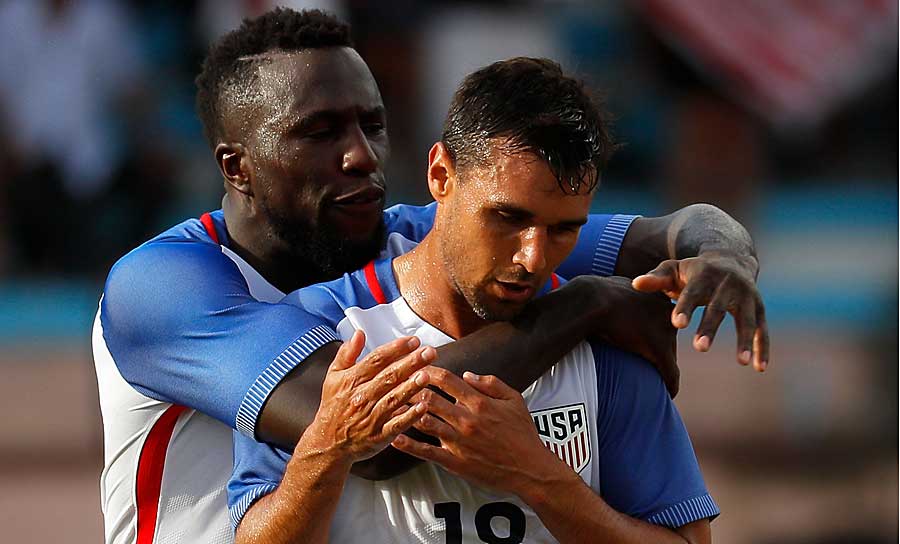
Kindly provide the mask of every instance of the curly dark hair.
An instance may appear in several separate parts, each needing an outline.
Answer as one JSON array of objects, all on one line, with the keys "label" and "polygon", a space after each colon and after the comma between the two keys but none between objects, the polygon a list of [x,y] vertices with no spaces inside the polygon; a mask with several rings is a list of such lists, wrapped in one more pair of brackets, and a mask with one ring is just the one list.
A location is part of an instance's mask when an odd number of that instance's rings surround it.
[{"label": "curly dark hair", "polygon": [[530,153],[546,161],[564,193],[578,194],[584,188],[588,193],[598,185],[600,173],[616,146],[612,139],[609,116],[586,90],[582,82],[564,74],[559,64],[549,59],[518,57],[494,63],[471,74],[465,78],[452,99],[441,138],[454,163],[464,167],[470,165],[486,166],[490,159],[491,148],[488,139],[503,138],[501,152],[512,154]]},{"label": "curly dark hair", "polygon": [[332,15],[319,10],[304,10],[300,12],[286,8],[276,8],[258,17],[244,20],[239,28],[224,35],[210,47],[195,82],[197,87],[196,109],[203,126],[205,136],[210,146],[214,147],[223,130],[221,120],[229,113],[223,110],[222,96],[229,90],[247,88],[255,80],[257,63],[263,61],[251,57],[271,51],[297,51],[306,49],[332,47],[354,47],[350,35],[350,26]]}]

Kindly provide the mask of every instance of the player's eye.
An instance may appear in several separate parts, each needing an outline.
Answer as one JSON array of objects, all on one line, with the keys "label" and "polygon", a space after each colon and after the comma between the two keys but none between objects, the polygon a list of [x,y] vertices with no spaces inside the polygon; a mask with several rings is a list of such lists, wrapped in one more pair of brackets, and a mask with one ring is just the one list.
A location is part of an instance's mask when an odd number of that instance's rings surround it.
[{"label": "player's eye", "polygon": [[385,124],[381,122],[373,122],[362,125],[363,130],[365,134],[370,135],[375,135],[382,134],[386,129]]},{"label": "player's eye", "polygon": [[307,131],[304,136],[309,139],[321,141],[328,140],[338,137],[339,132],[336,128],[332,127],[324,127]]},{"label": "player's eye", "polygon": [[555,225],[548,228],[551,235],[569,235],[578,233],[580,227],[573,225]]}]

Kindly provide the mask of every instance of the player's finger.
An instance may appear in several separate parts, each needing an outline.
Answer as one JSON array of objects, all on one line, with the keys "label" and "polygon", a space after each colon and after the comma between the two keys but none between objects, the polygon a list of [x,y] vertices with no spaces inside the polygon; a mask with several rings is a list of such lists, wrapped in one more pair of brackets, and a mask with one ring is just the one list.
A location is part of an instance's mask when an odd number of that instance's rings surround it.
[{"label": "player's finger", "polygon": [[385,367],[402,358],[410,353],[419,347],[420,343],[419,338],[414,337],[402,337],[377,347],[358,362],[356,366],[358,374],[363,380],[367,380],[376,375]]},{"label": "player's finger", "polygon": [[405,453],[426,461],[430,461],[435,462],[449,469],[453,466],[455,459],[451,453],[443,448],[417,441],[401,434],[395,438],[391,443],[392,446]]},{"label": "player's finger", "polygon": [[[421,391],[425,383],[424,375],[416,374],[407,379],[378,399],[372,411],[372,415],[379,421],[394,416],[399,408],[406,405],[413,395]],[[424,403],[416,403],[416,405],[422,404],[424,407]]]},{"label": "player's finger", "polygon": [[673,260],[662,261],[659,266],[643,275],[636,277],[632,282],[632,287],[636,290],[644,292],[658,292],[675,293],[681,290],[677,280],[677,261]]},{"label": "player's finger", "polygon": [[481,393],[496,399],[514,399],[517,397],[521,398],[521,394],[517,391],[510,387],[497,377],[493,375],[480,375],[468,371],[463,374],[463,378],[470,386]]},{"label": "player's finger", "polygon": [[332,362],[329,366],[329,370],[334,371],[345,370],[351,367],[355,364],[363,349],[365,344],[365,333],[360,330],[356,330],[349,340],[344,342],[338,350]]},{"label": "player's finger", "polygon": [[459,405],[449,400],[438,392],[431,389],[427,389],[415,396],[417,402],[423,403],[427,408],[428,412],[439,417],[452,425],[466,415],[466,410]]},{"label": "player's finger", "polygon": [[767,322],[765,316],[765,308],[760,300],[757,304],[757,328],[754,335],[754,366],[757,371],[761,372],[765,371],[770,361],[770,343]]},{"label": "player's finger", "polygon": [[381,436],[379,441],[391,441],[399,435],[411,427],[424,416],[426,412],[423,404],[415,404],[403,413],[393,416],[383,424]]},{"label": "player's finger", "polygon": [[694,349],[700,352],[705,352],[709,350],[715,338],[715,336],[727,312],[726,308],[719,299],[715,298],[704,309],[702,318],[695,335],[693,343]]},{"label": "player's finger", "polygon": [[[363,388],[364,394],[369,395],[370,398],[377,399],[382,397],[409,378],[413,373],[435,361],[437,357],[437,351],[432,346],[425,346],[390,364],[370,380]],[[428,378],[423,375],[421,378],[424,383]]]},{"label": "player's finger", "polygon": [[446,422],[433,415],[426,413],[412,425],[418,430],[429,435],[437,438],[443,441],[458,439],[459,434],[453,427]]},{"label": "player's finger", "polygon": [[747,299],[734,311],[737,339],[737,356],[738,362],[742,365],[749,365],[752,360],[753,339],[757,328],[756,311],[755,305],[753,299]]},{"label": "player's finger", "polygon": [[696,308],[705,304],[709,301],[713,293],[713,289],[700,279],[696,279],[687,284],[682,291],[672,312],[672,325],[680,329],[686,328],[689,324],[693,313]]},{"label": "player's finger", "polygon": [[429,385],[435,386],[456,399],[457,403],[461,403],[465,404],[475,397],[479,395],[472,387],[455,374],[447,370],[434,366],[430,366],[422,370],[427,376]]}]

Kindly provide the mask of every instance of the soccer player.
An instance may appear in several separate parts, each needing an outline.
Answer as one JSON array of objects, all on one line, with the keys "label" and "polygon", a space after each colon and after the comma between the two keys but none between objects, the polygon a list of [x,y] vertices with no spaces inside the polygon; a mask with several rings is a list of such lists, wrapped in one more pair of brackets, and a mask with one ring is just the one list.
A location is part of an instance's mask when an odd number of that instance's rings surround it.
[{"label": "soccer player", "polygon": [[[110,271],[94,328],[93,343],[104,426],[105,466],[100,480],[107,542],[211,542],[231,540],[224,487],[232,468],[230,427],[252,437],[291,449],[316,412],[327,367],[336,357],[340,343],[329,323],[291,303],[278,303],[287,292],[356,269],[383,251],[392,257],[414,246],[431,227],[436,207],[397,206],[382,213],[385,185],[383,170],[389,149],[383,104],[371,72],[351,46],[348,26],[323,13],[276,10],[246,23],[212,47],[198,79],[198,110],[225,186],[223,209],[175,226],[126,255]],[[496,375],[521,391],[588,334],[658,362],[673,392],[677,386],[672,321],[683,327],[696,306],[710,304],[698,331],[698,347],[706,348],[726,311],[734,313],[739,329],[738,353],[753,351],[756,365],[768,360],[767,337],[755,278],[758,268],[751,239],[738,223],[712,206],[695,205],[661,218],[591,215],[571,256],[558,269],[563,276],[613,273],[633,277],[663,264],[637,281],[638,287],[679,298],[674,313],[668,301],[634,291],[627,284],[597,277],[579,278],[531,304],[514,321],[495,323],[434,353],[403,338],[372,350],[361,363],[415,365],[430,361],[461,375],[464,370]],[[389,447],[376,456],[354,466],[354,473],[370,478],[387,478],[411,467],[413,460]]]},{"label": "soccer player", "polygon": [[[239,543],[338,542],[394,543],[559,542],[709,543],[709,519],[719,511],[706,490],[685,429],[661,379],[648,362],[602,343],[584,343],[575,347],[522,394],[495,378],[465,374],[466,381],[442,369],[409,367],[395,377],[404,384],[390,392],[367,387],[354,365],[335,364],[326,381],[320,413],[295,448],[295,463],[288,454],[237,434],[235,475],[228,490]],[[587,223],[592,194],[611,145],[604,118],[578,81],[564,75],[558,65],[545,59],[518,58],[495,63],[466,77],[453,98],[441,140],[431,148],[427,182],[437,205],[433,229],[416,248],[399,257],[376,260],[339,280],[306,288],[287,297],[329,321],[341,337],[359,346],[358,330],[375,344],[413,334],[432,346],[447,344],[492,322],[513,319],[538,292],[556,287],[553,272],[575,247],[580,227]],[[390,439],[404,451],[431,461],[395,478],[375,483],[348,475],[350,465]],[[440,439],[439,447],[395,435],[408,423]],[[407,411],[393,415],[424,384],[438,385],[454,402],[428,391]]]}]

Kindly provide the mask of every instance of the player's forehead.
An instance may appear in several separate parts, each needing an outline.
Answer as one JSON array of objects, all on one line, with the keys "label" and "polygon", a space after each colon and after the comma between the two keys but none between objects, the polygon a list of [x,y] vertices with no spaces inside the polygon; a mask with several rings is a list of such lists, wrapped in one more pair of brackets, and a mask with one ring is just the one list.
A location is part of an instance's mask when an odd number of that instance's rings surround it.
[{"label": "player's forehead", "polygon": [[557,178],[545,160],[532,153],[526,152],[510,152],[501,145],[494,144],[491,148],[489,161],[484,165],[473,166],[467,174],[465,184],[473,183],[476,190],[474,195],[470,194],[469,198],[477,199],[481,207],[516,209],[550,221],[560,220],[573,220],[588,213],[592,194],[571,195],[563,191]]},{"label": "player's forehead", "polygon": [[369,111],[383,108],[381,96],[376,82],[366,64],[354,49],[347,47],[328,47],[295,51],[271,51],[264,54],[265,58],[260,58],[257,77],[263,108],[270,117],[295,117],[318,111]]}]

